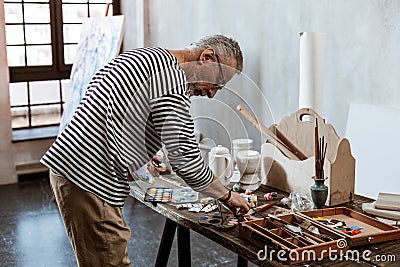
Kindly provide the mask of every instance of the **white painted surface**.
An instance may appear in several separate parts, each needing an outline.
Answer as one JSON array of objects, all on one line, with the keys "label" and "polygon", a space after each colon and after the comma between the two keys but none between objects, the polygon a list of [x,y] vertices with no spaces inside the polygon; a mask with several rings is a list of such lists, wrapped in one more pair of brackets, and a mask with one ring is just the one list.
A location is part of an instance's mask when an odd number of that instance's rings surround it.
[{"label": "white painted surface", "polygon": [[350,142],[353,155],[356,159],[356,183],[355,192],[359,194],[374,198],[378,198],[378,192],[395,193],[400,193],[399,164],[400,140],[399,142],[400,122],[400,109],[367,105],[368,104],[351,103],[347,125],[346,134]]},{"label": "white painted surface", "polygon": [[65,104],[61,119],[59,130],[60,135],[72,118],[75,111],[83,97],[93,76],[106,64],[118,55],[121,47],[124,25],[124,15],[118,16],[112,16],[96,18],[88,18],[83,20],[81,34],[77,49],[77,53],[71,70],[70,81],[71,92]]},{"label": "white painted surface", "polygon": [[139,47],[144,47],[145,43],[145,29],[147,28],[145,24],[145,3],[149,0],[135,0],[133,1],[121,1],[121,7],[122,11],[128,22],[124,25],[123,48],[125,50],[127,50]]}]

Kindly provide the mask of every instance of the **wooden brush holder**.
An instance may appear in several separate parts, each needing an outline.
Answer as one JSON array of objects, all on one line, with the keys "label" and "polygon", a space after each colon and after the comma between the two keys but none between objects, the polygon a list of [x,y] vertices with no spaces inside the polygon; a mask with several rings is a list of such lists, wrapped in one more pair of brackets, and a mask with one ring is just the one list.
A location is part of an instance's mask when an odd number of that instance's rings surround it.
[{"label": "wooden brush holder", "polygon": [[280,123],[269,128],[272,132],[278,130],[282,134],[302,152],[307,158],[303,160],[289,158],[284,154],[275,146],[270,143],[264,143],[261,147],[261,175],[262,183],[275,188],[288,192],[310,193],[310,186],[314,184],[314,180],[312,178],[315,174],[315,163],[314,148],[315,144],[314,133],[316,117],[318,119],[319,137],[325,136],[325,139],[328,144],[324,168],[325,175],[327,179],[325,183],[329,188],[326,205],[332,206],[348,202],[352,200],[354,194],[355,176],[355,159],[352,155],[349,141],[345,138],[340,138],[331,124],[326,124],[324,119],[320,115],[310,108],[304,108],[282,119]]}]

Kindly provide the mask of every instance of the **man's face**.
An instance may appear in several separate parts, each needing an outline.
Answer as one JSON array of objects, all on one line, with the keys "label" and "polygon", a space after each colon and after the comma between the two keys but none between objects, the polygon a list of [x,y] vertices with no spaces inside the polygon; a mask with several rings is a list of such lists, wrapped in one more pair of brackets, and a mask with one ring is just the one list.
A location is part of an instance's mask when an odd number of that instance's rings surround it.
[{"label": "man's face", "polygon": [[190,96],[208,96],[209,98],[213,98],[217,92],[223,88],[228,81],[232,78],[235,73],[236,62],[233,60],[230,62],[222,63],[220,57],[216,54],[214,50],[210,49],[206,49],[200,57],[199,62],[195,63],[194,64],[190,72],[187,76],[189,83]]}]

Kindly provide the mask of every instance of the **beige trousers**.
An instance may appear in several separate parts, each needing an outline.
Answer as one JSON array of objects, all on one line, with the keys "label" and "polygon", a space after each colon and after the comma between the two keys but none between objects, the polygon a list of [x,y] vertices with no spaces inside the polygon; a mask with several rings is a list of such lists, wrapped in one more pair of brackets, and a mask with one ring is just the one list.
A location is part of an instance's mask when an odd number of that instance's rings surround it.
[{"label": "beige trousers", "polygon": [[52,188],[69,238],[75,253],[77,259],[78,265],[83,267],[90,266],[96,267],[121,266],[131,266],[130,260],[128,256],[127,250],[131,232],[122,215],[122,208],[110,205],[93,194],[81,189],[67,180],[67,179],[51,170],[50,172],[50,183]]}]

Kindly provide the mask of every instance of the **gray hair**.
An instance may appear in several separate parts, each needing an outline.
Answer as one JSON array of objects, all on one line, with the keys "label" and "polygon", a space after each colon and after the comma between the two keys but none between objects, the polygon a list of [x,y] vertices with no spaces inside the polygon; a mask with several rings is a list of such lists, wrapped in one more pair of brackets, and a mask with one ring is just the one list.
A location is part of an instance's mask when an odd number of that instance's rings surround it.
[{"label": "gray hair", "polygon": [[238,43],[238,42],[231,38],[218,34],[214,35],[211,35],[203,37],[197,41],[189,45],[188,49],[192,50],[197,49],[205,49],[210,48],[214,49],[219,56],[226,59],[230,58],[234,59],[237,63],[236,69],[241,72],[243,68],[243,57],[242,52]]}]

